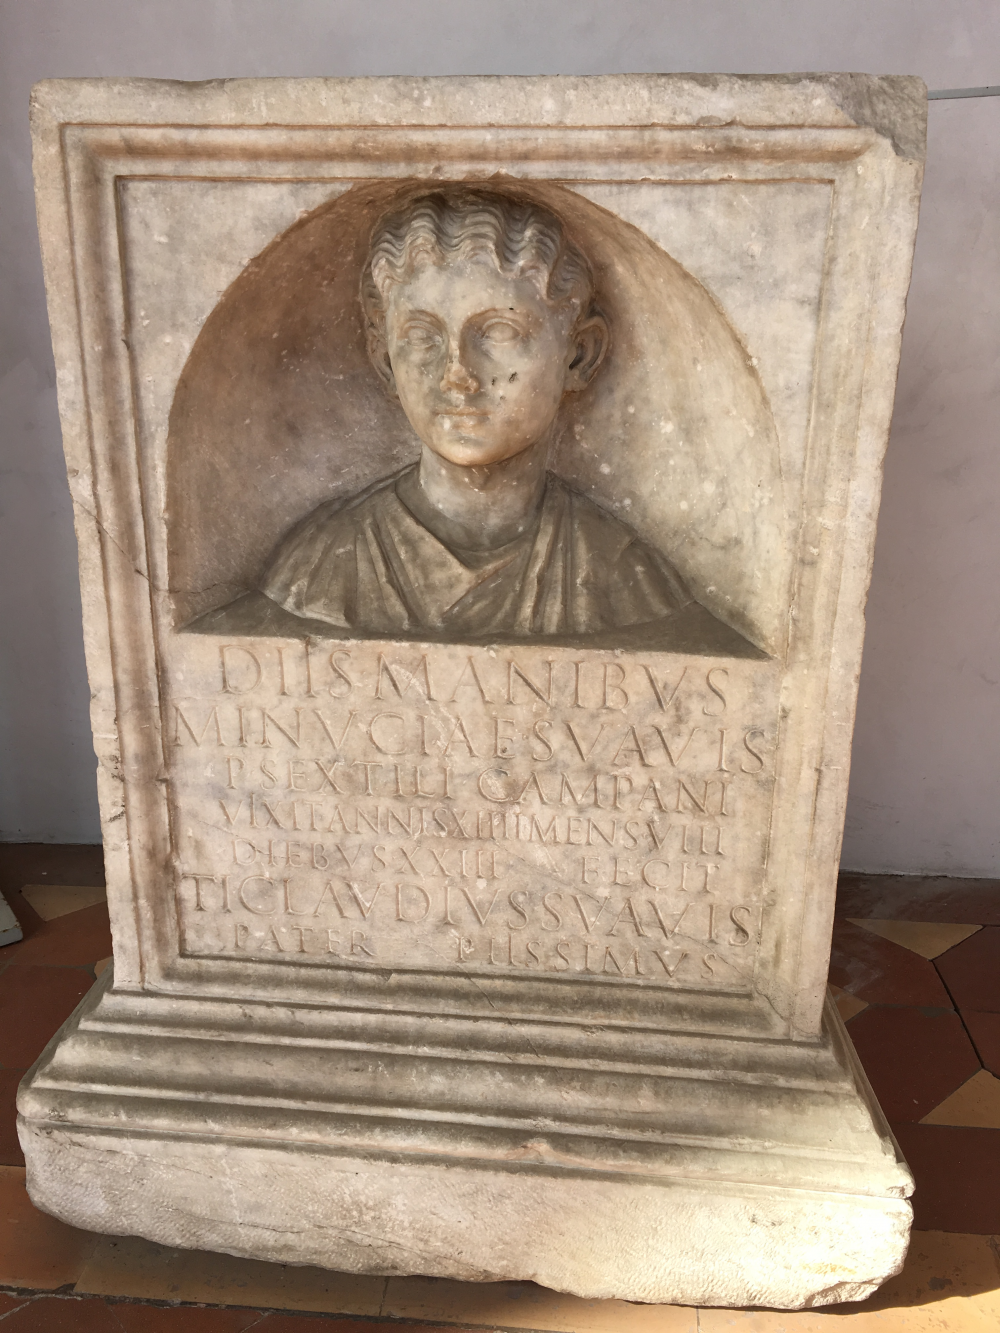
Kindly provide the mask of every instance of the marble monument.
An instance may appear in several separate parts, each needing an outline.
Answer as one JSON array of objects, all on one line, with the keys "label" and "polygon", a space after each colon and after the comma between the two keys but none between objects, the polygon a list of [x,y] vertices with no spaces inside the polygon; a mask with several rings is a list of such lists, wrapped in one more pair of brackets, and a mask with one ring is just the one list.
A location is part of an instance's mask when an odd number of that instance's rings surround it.
[{"label": "marble monument", "polygon": [[22,1082],[18,1116],[32,1199],[76,1227],[362,1273],[529,1279],[570,1292],[651,1302],[796,1308],[863,1298],[903,1263],[913,1183],[825,990],[869,570],[922,171],[926,95],[919,79],[807,76],[43,82],[33,93],[36,187],[67,464],[75,507],[115,961]]}]

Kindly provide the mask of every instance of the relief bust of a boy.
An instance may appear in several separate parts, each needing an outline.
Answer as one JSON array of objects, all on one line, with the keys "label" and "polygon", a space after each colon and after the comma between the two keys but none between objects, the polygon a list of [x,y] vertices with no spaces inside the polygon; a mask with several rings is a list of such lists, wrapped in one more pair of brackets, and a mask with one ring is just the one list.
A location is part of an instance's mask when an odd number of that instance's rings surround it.
[{"label": "relief bust of a boy", "polygon": [[[398,400],[421,443],[420,461],[351,497],[322,503],[280,542],[259,585],[273,630],[290,634],[293,619],[362,633],[454,635],[460,637],[577,637],[647,626],[658,627],[657,640],[689,649],[702,637],[719,648],[741,638],[695,601],[670,563],[621,521],[547,471],[548,454],[564,396],[584,389],[599,371],[610,342],[609,326],[595,303],[591,266],[552,213],[534,203],[484,189],[456,187],[423,194],[381,220],[374,232],[361,290],[370,359],[390,394]],[[237,620],[216,611],[194,627],[240,629]],[[261,620],[261,597],[257,593],[255,619]]]}]

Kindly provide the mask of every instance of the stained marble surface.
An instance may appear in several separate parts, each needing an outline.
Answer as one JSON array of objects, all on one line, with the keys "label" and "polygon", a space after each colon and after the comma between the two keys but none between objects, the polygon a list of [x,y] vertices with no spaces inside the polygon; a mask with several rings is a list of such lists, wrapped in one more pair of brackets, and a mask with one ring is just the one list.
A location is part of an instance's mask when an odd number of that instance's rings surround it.
[{"label": "stained marble surface", "polygon": [[[19,1128],[33,1201],[72,1226],[192,1249],[397,1278],[541,1282],[586,1298],[795,1309],[864,1298],[903,1262],[913,1186],[825,991],[867,585],[922,176],[927,92],[919,78],[834,75],[496,80],[44,81],[32,97],[38,211],[67,465],[76,511],[114,960],[19,1088]],[[948,1010],[948,991],[930,959],[851,924],[835,983],[865,1006],[851,1021],[881,1033],[887,979],[920,1007]],[[47,1028],[87,979],[24,954],[23,1018],[6,1054],[16,1068],[35,1014]],[[221,640],[203,617],[261,593],[301,624],[228,624]],[[59,924],[79,879],[21,897]],[[972,1066],[962,1051],[916,1106],[928,1112]],[[671,254],[672,218],[695,208],[704,264],[681,226],[684,262]],[[733,182],[768,222],[749,253]],[[783,299],[756,300],[758,256]],[[278,219],[258,180],[287,181]],[[320,162],[329,193],[307,207]],[[959,1020],[930,1018],[939,1046]],[[903,956],[883,977],[885,947]]]}]

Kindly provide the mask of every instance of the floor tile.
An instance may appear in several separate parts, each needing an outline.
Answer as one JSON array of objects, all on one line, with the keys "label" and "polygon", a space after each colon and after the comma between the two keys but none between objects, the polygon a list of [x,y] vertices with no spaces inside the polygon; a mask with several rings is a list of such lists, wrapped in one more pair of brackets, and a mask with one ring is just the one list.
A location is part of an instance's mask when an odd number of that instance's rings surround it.
[{"label": "floor tile", "polygon": [[983,1068],[924,1117],[920,1123],[980,1127],[1000,1130],[1000,1080]]},{"label": "floor tile", "polygon": [[0,1074],[0,1165],[18,1167],[24,1167],[23,1157],[16,1131],[16,1096],[18,1086],[23,1075],[20,1069],[1,1069]]},{"label": "floor tile", "polygon": [[924,1010],[908,1007],[872,1006],[850,1023],[850,1035],[880,1104],[889,1120],[919,1121],[981,1068],[980,1062],[957,1014],[949,1010]]},{"label": "floor tile", "polygon": [[1000,1013],[985,1013],[963,1008],[962,1016],[982,1062],[986,1069],[1000,1077]]},{"label": "floor tile", "polygon": [[33,1299],[2,1320],[3,1333],[123,1333],[113,1310],[102,1300],[82,1300],[64,1296],[44,1296]]},{"label": "floor tile", "polygon": [[837,897],[837,913],[844,916],[913,921],[961,922],[1000,926],[1000,879],[870,875],[842,872],[839,878]]},{"label": "floor tile", "polygon": [[914,1231],[904,1269],[864,1302],[850,1303],[801,1312],[699,1310],[700,1333],[995,1333],[1000,1324],[1000,1273],[994,1236]]},{"label": "floor tile", "polygon": [[936,961],[938,969],[959,1008],[994,1013],[1000,1012],[1000,927],[987,927],[955,947]]},{"label": "floor tile", "polygon": [[689,1307],[644,1305],[615,1300],[589,1300],[552,1291],[530,1282],[466,1283],[435,1278],[390,1278],[381,1314],[397,1318],[466,1323],[472,1327],[543,1330],[550,1333],[697,1333],[697,1312]]},{"label": "floor tile", "polygon": [[47,884],[22,885],[21,894],[44,921],[49,921],[101,902],[106,902],[106,889],[102,886]]},{"label": "floor tile", "polygon": [[[994,1333],[1000,1325],[1000,1264],[996,1237],[990,1235],[914,1230],[904,1268],[858,1308],[884,1311],[898,1317],[918,1308],[944,1321],[941,1325],[928,1323],[927,1328],[953,1328],[958,1331],[978,1327],[975,1314],[993,1322],[984,1325]],[[835,1307],[846,1311],[851,1307]]]},{"label": "floor tile", "polygon": [[867,1002],[845,991],[839,987],[831,985],[830,989],[834,998],[834,1002],[841,1018],[846,1023],[869,1006]]},{"label": "floor tile", "polygon": [[93,983],[92,976],[81,968],[15,964],[0,972],[0,1012],[5,1017],[0,1029],[0,1063],[9,1068],[28,1069],[52,1036],[74,1009]]},{"label": "floor tile", "polygon": [[108,956],[113,951],[106,903],[100,903],[49,922],[43,922],[23,899],[23,908],[16,909],[24,931],[24,941],[4,947],[1,962],[70,966],[91,966],[95,960]]},{"label": "floor tile", "polygon": [[57,844],[24,843],[20,844],[4,844],[0,850],[0,890],[10,899],[25,883],[44,882],[71,884],[104,884],[103,848],[98,844]]},{"label": "floor tile", "polygon": [[179,1301],[373,1316],[379,1313],[387,1279],[329,1272],[314,1267],[274,1264],[211,1252],[172,1249],[135,1237],[101,1237],[76,1283],[78,1293],[125,1296],[141,1299]]},{"label": "floor tile", "polygon": [[[445,1325],[422,1322],[418,1325],[407,1321],[361,1320],[349,1318],[321,1318],[275,1313],[264,1317],[260,1323],[253,1326],[253,1333],[397,1333],[401,1330],[410,1330],[414,1333],[480,1333],[479,1330],[466,1329],[454,1324]],[[494,1333],[491,1329],[484,1333]]]},{"label": "floor tile", "polygon": [[837,919],[834,928],[829,981],[868,1003],[928,1006],[950,1008],[952,1003],[933,963],[898,944],[882,939],[844,919]]},{"label": "floor tile", "polygon": [[978,925],[913,921],[902,921],[848,918],[852,924],[910,950],[930,961],[983,928]]},{"label": "floor tile", "polygon": [[26,1295],[0,1292],[0,1316],[5,1315],[25,1303],[30,1297]]},{"label": "floor tile", "polygon": [[892,1127],[917,1183],[913,1199],[915,1225],[918,1229],[1000,1235],[1000,1135],[995,1130],[970,1127],[957,1127],[895,1122]]},{"label": "floor tile", "polygon": [[24,1170],[13,1167],[2,1167],[0,1171],[0,1285],[48,1291],[76,1282],[95,1243],[94,1234],[77,1230],[34,1208],[24,1188]]},{"label": "floor tile", "polygon": [[[168,1307],[126,1302],[112,1302],[111,1309],[120,1326],[120,1333],[243,1333],[252,1327],[256,1330],[262,1327],[260,1312],[254,1310],[200,1308],[189,1306]],[[315,1333],[312,1325],[304,1325],[298,1317],[296,1333]]]},{"label": "floor tile", "polygon": [[[699,1311],[698,1333],[838,1333],[841,1320],[820,1311],[800,1311],[788,1312],[765,1310],[733,1310],[702,1307]],[[855,1322],[845,1326],[854,1333]],[[868,1333],[861,1324],[858,1333]]]},{"label": "floor tile", "polygon": [[23,937],[23,930],[13,910],[5,898],[0,893],[0,947],[20,941]]}]

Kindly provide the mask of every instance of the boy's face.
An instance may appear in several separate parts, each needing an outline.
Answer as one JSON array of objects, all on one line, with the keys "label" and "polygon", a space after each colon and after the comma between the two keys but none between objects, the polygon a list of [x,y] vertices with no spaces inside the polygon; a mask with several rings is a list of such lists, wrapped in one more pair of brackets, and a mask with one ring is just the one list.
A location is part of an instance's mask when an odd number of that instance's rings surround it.
[{"label": "boy's face", "polygon": [[391,287],[386,310],[386,340],[389,361],[402,407],[423,444],[448,461],[463,466],[482,466],[514,457],[540,440],[551,426],[571,376],[570,365],[577,353],[572,336],[575,310],[571,307],[552,309],[530,277],[508,277],[497,271],[491,262],[472,259],[420,265],[407,281]]}]

